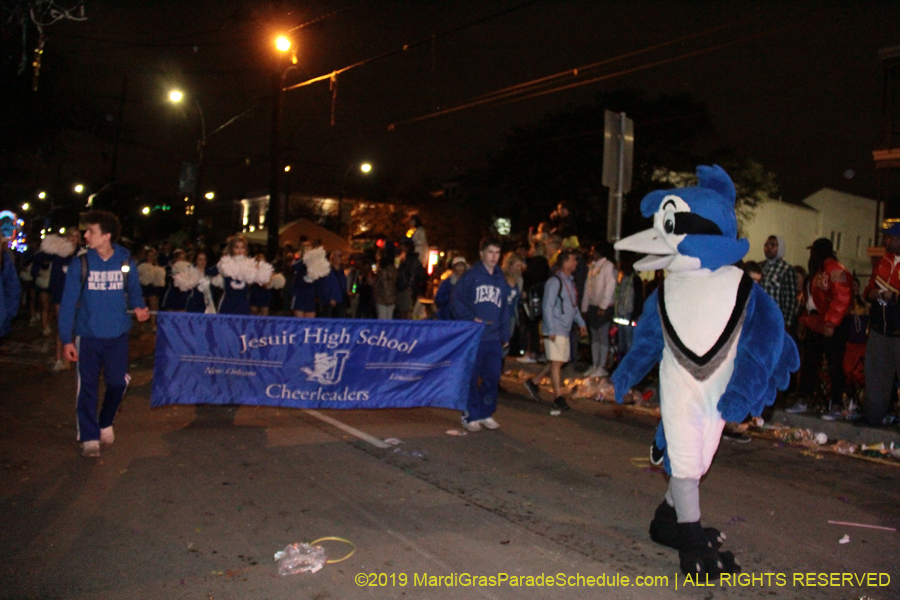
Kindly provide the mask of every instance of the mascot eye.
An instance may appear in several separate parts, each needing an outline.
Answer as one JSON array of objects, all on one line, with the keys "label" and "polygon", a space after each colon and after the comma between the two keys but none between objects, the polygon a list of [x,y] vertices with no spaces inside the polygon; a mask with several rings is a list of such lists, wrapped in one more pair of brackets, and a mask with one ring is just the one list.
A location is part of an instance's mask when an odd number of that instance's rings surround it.
[{"label": "mascot eye", "polygon": [[668,234],[672,234],[675,229],[675,218],[673,212],[667,211],[664,216],[664,231]]}]

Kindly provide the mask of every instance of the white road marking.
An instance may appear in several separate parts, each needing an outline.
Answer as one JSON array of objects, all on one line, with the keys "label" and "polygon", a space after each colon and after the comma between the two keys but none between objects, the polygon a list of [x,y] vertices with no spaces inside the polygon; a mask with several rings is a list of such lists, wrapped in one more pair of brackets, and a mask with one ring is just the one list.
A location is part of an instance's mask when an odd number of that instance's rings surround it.
[{"label": "white road marking", "polygon": [[315,410],[306,409],[304,412],[340,429],[345,432],[351,435],[369,443],[378,448],[389,448],[392,446],[377,438]]}]

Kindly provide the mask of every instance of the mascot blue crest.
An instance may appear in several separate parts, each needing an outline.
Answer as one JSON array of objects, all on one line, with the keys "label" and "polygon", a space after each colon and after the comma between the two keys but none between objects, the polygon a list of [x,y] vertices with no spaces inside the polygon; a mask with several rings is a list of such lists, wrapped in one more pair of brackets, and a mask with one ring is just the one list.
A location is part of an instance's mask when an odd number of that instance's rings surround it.
[{"label": "mascot blue crest", "polygon": [[714,270],[722,266],[736,263],[744,257],[749,250],[749,241],[737,238],[738,229],[735,208],[736,192],[732,180],[719,165],[697,167],[698,186],[654,191],[647,195],[641,203],[641,211],[644,217],[654,218],[655,233],[644,232],[618,243],[616,248],[646,253],[650,255],[634,266],[639,270],[654,270],[662,268],[679,271],[702,268]]}]

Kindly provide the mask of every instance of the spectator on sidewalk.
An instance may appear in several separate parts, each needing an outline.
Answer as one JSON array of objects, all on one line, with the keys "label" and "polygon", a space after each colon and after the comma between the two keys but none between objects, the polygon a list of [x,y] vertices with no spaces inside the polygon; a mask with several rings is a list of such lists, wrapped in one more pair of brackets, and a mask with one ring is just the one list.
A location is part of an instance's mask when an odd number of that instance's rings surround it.
[{"label": "spectator on sidewalk", "polygon": [[562,366],[570,360],[570,348],[569,335],[572,329],[573,322],[578,324],[582,335],[586,335],[586,325],[579,311],[576,291],[572,274],[576,268],[577,260],[572,250],[562,250],[558,258],[559,270],[545,283],[543,301],[543,327],[545,351],[549,363],[535,376],[525,381],[525,387],[532,398],[539,401],[539,382],[549,371],[552,381],[554,397],[554,411],[564,411],[570,408],[565,399],[561,375]]},{"label": "spectator on sidewalk", "polygon": [[427,268],[429,247],[428,246],[426,231],[418,214],[412,214],[409,219],[409,224],[410,228],[406,236],[411,240],[414,246],[415,252],[423,268]]},{"label": "spectator on sidewalk", "polygon": [[377,318],[381,320],[388,320],[393,319],[397,296],[397,281],[398,271],[394,264],[394,259],[389,253],[385,252],[379,259],[379,266],[375,281],[375,298]]},{"label": "spectator on sidewalk", "polygon": [[766,259],[762,265],[762,279],[760,284],[763,288],[776,302],[781,310],[784,319],[786,331],[794,338],[798,308],[797,291],[797,273],[783,258],[787,249],[783,238],[771,234],[764,245],[764,252]]},{"label": "spectator on sidewalk", "polygon": [[865,379],[866,393],[863,408],[863,418],[868,425],[879,426],[886,424],[885,420],[892,406],[894,380],[900,373],[900,296],[900,223],[893,223],[884,232],[884,246],[886,251],[876,267],[863,294],[871,305],[869,316],[869,331],[865,356]]},{"label": "spectator on sidewalk", "polygon": [[632,347],[635,324],[639,318],[643,307],[643,285],[641,279],[634,270],[634,256],[630,253],[623,253],[620,260],[622,275],[616,291],[615,310],[615,321],[617,325],[617,332],[619,359],[625,355]]},{"label": "spectator on sidewalk", "polygon": [[527,337],[527,347],[525,355],[517,359],[524,363],[536,363],[542,353],[542,346],[540,338],[541,305],[544,284],[550,276],[550,267],[545,252],[544,242],[536,241],[530,249],[523,277],[523,303],[526,308],[526,312],[524,324]]},{"label": "spectator on sidewalk", "polygon": [[398,272],[397,284],[396,319],[410,319],[414,308],[419,297],[424,295],[427,282],[427,274],[415,249],[413,242],[405,239],[401,244],[400,263],[397,268]]},{"label": "spectator on sidewalk", "polygon": [[[145,308],[135,262],[125,248],[116,244],[120,230],[119,220],[113,214],[103,211],[91,211],[83,218],[87,226],[84,237],[89,249],[84,260],[75,260],[68,270],[60,307],[58,326],[66,360],[77,362],[78,376],[77,409],[77,435],[83,457],[100,457],[100,444],[110,444],[114,442],[113,422],[126,390],[129,377],[127,373],[129,338],[132,320],[127,310],[132,307],[139,322],[149,320],[149,309]],[[105,396],[98,417],[99,383],[101,368],[106,386]],[[86,262],[87,272],[82,271]]]},{"label": "spectator on sidewalk", "polygon": [[827,359],[830,387],[830,397],[827,413],[842,408],[845,377],[843,367],[844,352],[849,332],[849,323],[846,318],[852,299],[852,277],[848,270],[838,261],[831,241],[826,238],[819,238],[810,246],[809,275],[804,302],[804,314],[799,318],[798,336],[802,343],[801,377],[798,392],[800,400],[786,410],[791,413],[805,412],[816,385],[823,356]]},{"label": "spectator on sidewalk", "polygon": [[[510,341],[510,346],[515,342],[516,353],[522,345],[518,340],[519,320],[519,308],[523,286],[523,273],[526,266],[524,261],[516,251],[505,254],[502,263],[502,271],[508,287],[507,303],[508,309],[507,319],[509,327]],[[511,347],[507,347],[505,354],[509,353]]]},{"label": "spectator on sidewalk", "polygon": [[572,215],[570,205],[566,200],[559,202],[555,211],[550,214],[550,233],[557,235],[562,239],[568,238],[577,234],[574,219]]},{"label": "spectator on sidewalk", "polygon": [[592,366],[584,375],[590,377],[603,377],[608,376],[606,365],[609,349],[609,333],[615,299],[617,280],[617,270],[612,260],[614,256],[612,246],[608,243],[595,246],[591,249],[591,259],[586,280],[584,294],[581,301],[581,309],[590,334]]},{"label": "spectator on sidewalk", "polygon": [[440,320],[452,320],[452,315],[450,311],[450,305],[454,288],[462,276],[468,269],[468,265],[464,257],[460,256],[455,256],[451,262],[451,274],[442,281],[434,298],[434,304],[437,308],[436,314],[436,318]]}]

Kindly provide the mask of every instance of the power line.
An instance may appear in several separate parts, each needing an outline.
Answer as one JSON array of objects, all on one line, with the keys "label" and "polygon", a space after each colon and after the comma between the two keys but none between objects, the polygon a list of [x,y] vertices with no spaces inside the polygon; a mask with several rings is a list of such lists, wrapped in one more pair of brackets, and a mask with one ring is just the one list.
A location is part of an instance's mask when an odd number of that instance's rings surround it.
[{"label": "power line", "polygon": [[338,75],[350,70],[372,63],[397,54],[403,53],[419,46],[432,43],[436,40],[509,14],[535,4],[541,0],[529,0],[518,5],[491,14],[471,22],[426,37],[393,50],[390,50],[375,56],[359,61],[348,66],[314,78],[283,88],[285,92],[312,84],[321,81],[334,79]]},{"label": "power line", "polygon": [[[716,51],[726,47],[769,36],[781,30],[785,30],[797,26],[794,24],[767,31],[672,57],[567,84],[559,85],[540,91],[534,91],[546,86],[543,82],[564,76],[579,77],[583,68],[570,69],[561,73],[534,80],[478,96],[462,104],[388,125],[388,130],[392,131],[399,125],[407,125],[482,105],[496,105],[507,104],[567,90],[637,72]],[[591,64],[586,67],[591,67],[643,53],[644,50]],[[660,47],[667,44],[652,47]],[[535,82],[540,83],[536,87]]]}]

